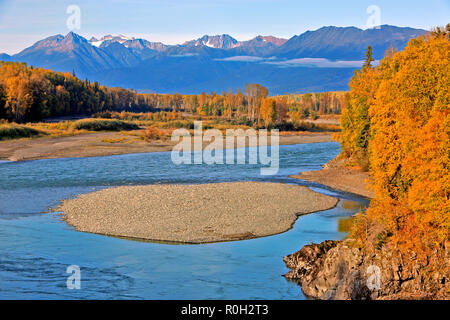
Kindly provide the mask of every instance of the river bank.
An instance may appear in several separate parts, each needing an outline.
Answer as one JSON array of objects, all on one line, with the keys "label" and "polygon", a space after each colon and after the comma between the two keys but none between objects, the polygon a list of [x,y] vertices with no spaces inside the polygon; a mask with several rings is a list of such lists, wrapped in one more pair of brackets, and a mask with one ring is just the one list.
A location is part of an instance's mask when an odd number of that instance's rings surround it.
[{"label": "river bank", "polygon": [[[415,252],[410,252],[409,256],[401,253],[395,247],[384,245],[379,250],[371,251],[364,250],[354,245],[354,240],[348,239],[341,241],[325,241],[318,244],[310,244],[305,246],[300,250],[283,258],[284,262],[290,271],[284,276],[299,283],[305,295],[314,299],[331,300],[409,300],[450,299],[448,262],[450,258],[448,250],[436,251],[427,259],[440,262],[441,268],[433,269],[428,268],[428,262],[424,263],[419,260]],[[368,173],[355,169],[346,168],[343,160],[335,159],[324,165],[323,170],[305,172],[291,177],[322,184],[340,190],[372,198],[374,193],[367,188],[370,177]]]},{"label": "river bank", "polygon": [[64,220],[78,231],[107,235],[140,239],[184,243],[205,243],[240,240],[262,237],[281,233],[291,229],[298,216],[332,208],[339,202],[336,198],[317,193],[305,187],[275,183],[238,182],[236,183],[219,183],[200,185],[156,185],[125,187],[118,187],[81,195],[75,199],[65,200],[54,210],[63,212]]},{"label": "river bank", "polygon": [[[277,235],[242,241],[217,242],[206,245],[168,245],[164,243],[135,241],[83,232],[79,232],[61,220],[60,214],[41,214],[62,201],[106,187],[127,185],[170,184],[196,184],[238,181],[256,181],[276,182],[286,181],[286,172],[294,173],[319,167],[339,154],[339,146],[335,143],[318,143],[280,146],[280,160],[283,170],[273,177],[260,177],[260,166],[244,165],[235,165],[224,168],[207,165],[173,166],[170,153],[133,154],[109,157],[58,159],[14,162],[0,165],[0,247],[4,269],[0,281],[0,299],[152,299],[159,300],[176,299],[251,300],[296,300],[305,298],[298,285],[280,276],[286,272],[282,258],[312,242],[319,243],[328,239],[341,239],[343,234],[338,228],[340,220],[352,215],[359,209],[348,205],[345,199],[358,202],[362,198],[349,194],[332,209],[298,217],[292,229]],[[82,290],[67,290],[66,284],[67,280],[66,268],[72,265],[80,266],[82,274]],[[288,179],[291,184],[303,185],[302,180]]]},{"label": "river bank", "polygon": [[334,159],[323,166],[323,169],[316,171],[308,171],[302,172],[298,175],[293,175],[289,177],[293,178],[300,179],[328,186],[334,189],[352,193],[368,198],[373,198],[374,194],[368,187],[370,179],[369,174],[358,169],[350,168],[346,167],[344,160]]},{"label": "river bank", "polygon": [[[176,142],[166,141],[152,141],[148,142],[144,141],[139,138],[140,131],[131,131],[127,132],[105,132],[89,133],[72,136],[54,137],[45,137],[30,139],[24,139],[0,141],[0,160],[17,161],[44,159],[84,157],[93,157],[113,155],[155,152],[171,151]],[[312,143],[328,142],[332,141],[330,134],[322,133],[308,133],[306,132],[293,135],[280,135],[280,145],[286,145]]]},{"label": "river bank", "polygon": [[429,268],[428,263],[421,263],[414,252],[408,255],[399,254],[394,247],[385,247],[373,252],[368,252],[354,246],[351,238],[343,241],[325,241],[319,244],[312,244],[304,246],[301,250],[285,257],[284,262],[290,270],[284,277],[299,282],[305,295],[316,299],[327,300],[422,300],[441,299],[448,300],[450,296],[450,290],[448,264],[450,257],[448,250],[443,254],[435,251],[429,259],[440,261],[442,268],[436,269]]}]

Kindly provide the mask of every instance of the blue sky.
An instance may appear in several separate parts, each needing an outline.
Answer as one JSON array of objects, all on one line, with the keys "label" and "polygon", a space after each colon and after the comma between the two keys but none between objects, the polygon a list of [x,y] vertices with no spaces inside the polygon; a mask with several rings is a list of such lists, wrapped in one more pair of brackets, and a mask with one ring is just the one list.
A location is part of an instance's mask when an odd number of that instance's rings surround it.
[{"label": "blue sky", "polygon": [[332,0],[184,0],[152,0],[148,1],[138,0],[85,1],[45,0],[38,1],[30,0],[0,0],[0,52],[15,53],[31,45],[36,41],[55,34],[68,34],[66,22],[69,16],[66,12],[68,5],[78,5],[81,11],[81,28],[75,32],[87,37],[109,34],[123,34],[171,44],[179,43],[208,34],[229,34],[240,40],[246,40],[258,35],[272,35],[286,38],[328,25],[343,26],[356,26],[365,29],[369,15],[366,11],[370,5],[378,5],[381,13],[381,24],[416,27],[427,29],[437,25],[444,25],[450,22],[450,0]]}]

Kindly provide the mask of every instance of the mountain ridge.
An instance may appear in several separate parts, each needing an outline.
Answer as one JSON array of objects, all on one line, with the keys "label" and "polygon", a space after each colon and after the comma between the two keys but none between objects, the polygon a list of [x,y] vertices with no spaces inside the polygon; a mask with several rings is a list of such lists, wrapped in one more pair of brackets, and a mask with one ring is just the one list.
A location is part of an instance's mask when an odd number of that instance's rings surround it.
[{"label": "mountain ridge", "polygon": [[[398,49],[403,48],[410,39],[426,33],[426,30],[409,28],[410,27],[398,27],[387,25],[383,25],[376,28],[368,29],[363,30],[355,27],[344,27],[326,26],[314,31],[308,31],[300,35],[295,36],[288,40],[284,45],[274,52],[275,56],[289,58],[299,58],[303,57],[316,58],[321,58],[325,56],[332,59],[358,59],[362,58],[367,46],[371,44],[373,51],[373,55],[375,59],[381,59],[388,48],[393,47]],[[330,43],[336,44],[330,47]]]},{"label": "mountain ridge", "polygon": [[[375,59],[380,59],[386,50],[391,47],[402,49],[410,39],[425,33],[425,30],[384,25],[376,29],[363,30],[355,27],[339,27],[329,26],[297,35],[289,39],[278,38],[273,36],[257,36],[250,40],[240,41],[227,34],[211,36],[207,35],[178,45],[169,45],[133,37],[106,35],[99,39],[93,37],[89,40],[73,32],[69,32],[66,36],[54,35],[41,40],[17,54],[11,56],[3,54],[1,59],[24,62],[34,66],[69,72],[75,71],[77,75],[114,86],[133,87],[146,91],[183,92],[187,93],[199,90],[213,90],[212,83],[223,86],[214,90],[241,87],[247,82],[267,82],[277,93],[296,92],[300,93],[310,87],[305,81],[298,79],[299,75],[312,79],[323,77],[335,80],[335,85],[327,80],[314,82],[317,90],[338,90],[347,89],[343,85],[349,78],[350,70],[354,70],[363,59],[368,45],[372,45]],[[132,79],[132,74],[140,74],[139,81]],[[336,68],[347,68],[348,71],[337,71]]]}]

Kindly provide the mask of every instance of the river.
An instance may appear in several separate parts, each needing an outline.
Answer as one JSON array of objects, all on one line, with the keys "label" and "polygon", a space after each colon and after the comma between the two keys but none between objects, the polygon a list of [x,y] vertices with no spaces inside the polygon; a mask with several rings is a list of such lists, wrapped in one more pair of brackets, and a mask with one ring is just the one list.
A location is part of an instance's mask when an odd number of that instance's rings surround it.
[{"label": "river", "polygon": [[[301,171],[317,170],[339,153],[339,143],[319,143],[311,144],[280,146],[280,169],[277,175],[266,177],[260,175],[260,167],[256,165],[173,165],[168,152],[87,158],[54,159],[18,162],[0,162],[0,299],[305,299],[298,285],[285,279],[281,276],[288,271],[282,260],[283,256],[295,252],[308,243],[343,238],[346,234],[338,231],[338,221],[353,214],[368,202],[364,198],[332,190],[324,187],[288,177]],[[49,208],[58,204],[60,200],[102,188],[114,186],[165,183],[187,184],[221,182],[227,181],[265,181],[305,185],[316,191],[335,196],[341,200],[336,208],[300,217],[292,229],[282,234],[250,240],[197,245],[179,245],[136,241],[78,232],[63,222],[58,213],[45,213]],[[66,281],[70,275],[65,272],[70,265],[79,266],[81,271],[81,289],[67,289]]]}]

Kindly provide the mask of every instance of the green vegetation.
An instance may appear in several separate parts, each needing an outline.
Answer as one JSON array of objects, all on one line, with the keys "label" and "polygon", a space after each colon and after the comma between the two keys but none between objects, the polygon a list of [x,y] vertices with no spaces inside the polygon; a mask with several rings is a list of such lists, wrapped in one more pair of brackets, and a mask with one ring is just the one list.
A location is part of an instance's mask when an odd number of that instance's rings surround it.
[{"label": "green vegetation", "polygon": [[99,131],[115,131],[136,130],[140,127],[134,123],[125,122],[120,120],[102,119],[82,119],[84,120],[79,120],[73,123],[73,128],[76,130]]},{"label": "green vegetation", "polygon": [[15,124],[0,124],[0,140],[12,139],[23,138],[27,138],[40,135],[44,133],[43,132],[29,127]]}]

